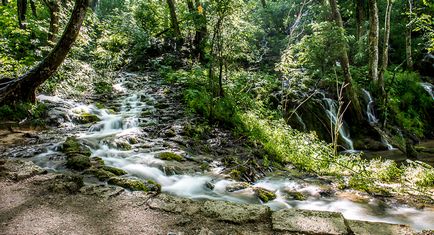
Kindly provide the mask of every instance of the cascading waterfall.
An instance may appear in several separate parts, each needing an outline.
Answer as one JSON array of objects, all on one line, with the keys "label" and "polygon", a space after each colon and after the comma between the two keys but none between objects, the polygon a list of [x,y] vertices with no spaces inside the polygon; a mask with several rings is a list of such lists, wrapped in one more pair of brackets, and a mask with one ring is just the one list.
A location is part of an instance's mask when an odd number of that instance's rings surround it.
[{"label": "cascading waterfall", "polygon": [[431,85],[433,84],[426,82],[422,82],[424,83],[420,83],[420,84],[429,94],[434,101],[434,96],[433,89],[434,85]]},{"label": "cascading waterfall", "polygon": [[[131,150],[121,150],[107,143],[132,134],[146,136],[145,132],[138,126],[141,121],[141,113],[146,110],[155,108],[153,106],[141,101],[143,97],[153,99],[144,91],[132,93],[123,92],[125,96],[120,100],[120,111],[116,113],[103,109],[99,109],[93,105],[82,105],[74,103],[69,104],[72,111],[80,109],[98,116],[101,120],[92,126],[86,131],[79,131],[76,135],[90,145],[92,156],[102,157],[106,165],[120,168],[128,172],[127,177],[135,177],[141,179],[152,179],[160,184],[163,192],[194,199],[204,199],[223,200],[244,203],[261,203],[252,188],[248,188],[231,192],[226,191],[227,186],[236,182],[221,174],[219,164],[212,163],[210,171],[188,174],[168,175],[163,172],[166,162],[155,157],[160,152],[168,149],[160,149],[144,151],[139,147],[143,142],[133,146]],[[401,206],[392,206],[380,212],[376,210],[378,206],[374,199],[368,203],[355,202],[339,196],[333,197],[321,197],[321,187],[315,184],[309,184],[309,178],[301,180],[278,177],[267,177],[254,183],[253,187],[261,187],[276,192],[277,198],[264,204],[275,210],[293,208],[342,212],[347,219],[367,220],[380,222],[405,223],[412,225],[415,229],[420,230],[430,228],[434,228],[430,222],[434,220],[434,213]],[[33,160],[41,166],[52,169],[61,168],[62,163],[54,160],[57,153],[55,145],[44,153],[35,156]],[[324,98],[327,114],[331,122],[335,125],[337,118],[337,104],[333,99]],[[348,149],[354,149],[346,127],[342,126],[339,132]],[[301,201],[288,199],[288,192],[299,191],[305,195],[307,200]],[[128,90],[120,84],[115,85],[118,90]],[[161,143],[163,139],[148,139],[156,143]],[[215,187],[208,187],[209,183]]]},{"label": "cascading waterfall", "polygon": [[364,93],[364,98],[367,103],[366,112],[368,120],[368,122],[372,125],[378,123],[379,120],[376,118],[374,110],[374,102],[371,95],[367,90],[363,89],[362,88],[363,95]]},{"label": "cascading waterfall", "polygon": [[[338,117],[337,110],[338,110],[336,101],[332,99],[324,97],[323,99],[326,106],[325,110],[328,117],[333,126],[337,125]],[[354,150],[353,143],[350,137],[350,133],[344,121],[339,129],[339,134],[343,141],[344,141],[346,150]]]}]

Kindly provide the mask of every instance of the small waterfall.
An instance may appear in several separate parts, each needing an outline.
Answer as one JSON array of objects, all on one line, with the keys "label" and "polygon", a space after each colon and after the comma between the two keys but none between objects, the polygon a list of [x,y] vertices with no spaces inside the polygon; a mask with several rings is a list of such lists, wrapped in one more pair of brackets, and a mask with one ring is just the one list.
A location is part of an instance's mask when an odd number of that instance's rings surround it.
[{"label": "small waterfall", "polygon": [[382,136],[381,137],[381,141],[388,149],[389,150],[394,150],[397,149],[393,147],[387,140],[387,139]]},{"label": "small waterfall", "polygon": [[434,85],[431,84],[427,82],[422,82],[424,83],[420,83],[420,84],[429,94],[434,101],[434,96],[433,89]]},{"label": "small waterfall", "polygon": [[297,112],[294,112],[295,116],[297,120],[301,125],[302,126],[304,131],[308,130],[307,129],[306,125],[302,119]]},{"label": "small waterfall", "polygon": [[[335,100],[328,98],[324,97],[324,101],[326,105],[325,111],[330,121],[333,125],[334,126],[336,125],[338,120],[337,111],[337,104]],[[350,137],[350,134],[348,129],[345,123],[343,123],[340,128],[339,131],[340,136],[344,142],[346,146],[345,146],[347,150],[354,150],[353,143]]]},{"label": "small waterfall", "polygon": [[368,122],[372,125],[378,123],[379,120],[376,118],[374,110],[374,102],[371,95],[367,90],[363,89],[362,88],[363,95],[364,93],[364,98],[367,103],[366,109],[366,113],[368,120]]}]

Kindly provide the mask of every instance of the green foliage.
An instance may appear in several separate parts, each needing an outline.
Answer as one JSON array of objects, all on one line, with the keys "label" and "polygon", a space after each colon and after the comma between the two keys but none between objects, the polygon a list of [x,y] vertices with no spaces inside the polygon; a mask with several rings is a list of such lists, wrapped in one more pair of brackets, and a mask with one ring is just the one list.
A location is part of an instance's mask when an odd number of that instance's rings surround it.
[{"label": "green foliage", "polygon": [[42,103],[30,104],[32,103],[20,103],[14,106],[7,106],[9,105],[0,106],[0,119],[3,120],[17,121],[21,121],[26,118],[35,119],[40,119],[44,117],[47,110],[46,106]]},{"label": "green foliage", "polygon": [[424,131],[427,125],[426,120],[429,120],[429,111],[433,104],[433,100],[427,93],[420,84],[419,75],[411,72],[400,72],[395,75],[388,73],[385,75],[386,86],[389,91],[389,96],[388,107],[392,110],[394,119],[396,123],[408,131],[415,134],[420,137],[424,136]]}]

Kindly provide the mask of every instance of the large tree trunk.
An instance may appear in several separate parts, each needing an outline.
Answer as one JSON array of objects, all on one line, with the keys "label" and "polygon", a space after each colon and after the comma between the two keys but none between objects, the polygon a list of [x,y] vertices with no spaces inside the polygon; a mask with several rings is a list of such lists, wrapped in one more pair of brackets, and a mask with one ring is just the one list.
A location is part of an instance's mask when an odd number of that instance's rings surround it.
[{"label": "large tree trunk", "polygon": [[[347,98],[351,101],[354,113],[357,119],[362,120],[363,117],[362,110],[357,94],[353,88],[353,83],[351,74],[348,54],[346,49],[342,48],[340,58],[340,63],[342,68],[345,81],[346,85],[347,83],[346,94]],[[343,28],[343,23],[337,4],[337,0],[329,0],[329,2],[331,9],[333,19],[338,27]]]},{"label": "large tree trunk", "polygon": [[385,24],[384,39],[382,56],[382,60],[380,72],[379,74],[378,85],[380,87],[383,96],[385,95],[384,80],[384,75],[387,69],[388,65],[388,53],[389,47],[390,29],[391,29],[390,25],[392,8],[393,3],[392,0],[388,0],[387,3],[385,18]]},{"label": "large tree trunk", "polygon": [[27,4],[27,0],[17,0],[17,10],[18,22],[19,26],[21,29],[25,29],[26,27],[25,23],[26,19]]},{"label": "large tree trunk", "polygon": [[17,79],[6,82],[0,84],[0,104],[13,104],[17,102],[35,102],[35,92],[38,87],[55,73],[58,67],[62,64],[79,33],[81,26],[86,14],[86,9],[88,5],[88,0],[76,0],[74,9],[73,10],[69,21],[62,36],[56,45],[46,58],[43,59],[38,65],[22,76]]},{"label": "large tree trunk", "polygon": [[406,41],[406,60],[407,68],[411,69],[413,68],[412,49],[412,34],[411,36],[412,30],[412,21],[413,7],[412,0],[408,0],[409,19],[409,22],[406,27],[405,37]]},{"label": "large tree trunk", "polygon": [[359,40],[363,35],[365,33],[364,28],[364,22],[366,18],[365,7],[365,0],[355,0],[356,2],[356,39]]},{"label": "large tree trunk", "polygon": [[174,32],[174,35],[178,42],[181,40],[181,33],[180,31],[178,22],[176,12],[174,1],[175,0],[167,0],[167,3],[169,7],[171,19],[171,25]]},{"label": "large tree trunk", "polygon": [[377,0],[369,0],[369,16],[370,20],[369,35],[369,76],[371,80],[375,83],[377,83],[378,79],[378,73],[379,51],[378,47],[379,43],[379,22],[378,11]]},{"label": "large tree trunk", "polygon": [[58,0],[44,0],[45,5],[48,7],[50,14],[50,23],[48,37],[48,41],[52,43],[54,43],[59,30],[59,21],[60,5]]}]

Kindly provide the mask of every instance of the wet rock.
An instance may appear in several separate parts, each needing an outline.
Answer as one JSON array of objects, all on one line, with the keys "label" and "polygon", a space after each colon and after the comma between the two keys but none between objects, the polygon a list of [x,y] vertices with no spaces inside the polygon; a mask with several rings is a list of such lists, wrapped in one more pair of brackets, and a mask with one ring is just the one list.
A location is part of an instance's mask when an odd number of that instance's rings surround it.
[{"label": "wet rock", "polygon": [[25,179],[41,174],[45,174],[46,170],[43,169],[32,162],[31,161],[15,160],[0,160],[0,176],[3,176],[13,180],[21,180]]},{"label": "wet rock", "polygon": [[253,189],[256,195],[262,202],[266,203],[270,201],[275,199],[276,198],[276,194],[273,192],[269,190],[263,188],[257,187],[253,188]]},{"label": "wet rock", "polygon": [[85,124],[92,123],[100,121],[100,118],[94,114],[87,113],[83,113],[78,115],[73,118],[74,120],[75,121],[80,124]]},{"label": "wet rock", "polygon": [[274,230],[283,231],[294,233],[307,234],[348,234],[347,228],[345,224],[345,221],[341,213],[333,212],[317,211],[313,211],[293,209],[287,209],[278,211],[272,213],[272,227]]},{"label": "wet rock", "polygon": [[213,190],[215,188],[215,184],[214,184],[211,182],[206,182],[205,185],[205,187],[211,190]]},{"label": "wet rock", "polygon": [[392,224],[375,222],[361,221],[351,220],[347,220],[347,223],[354,235],[369,235],[373,234],[390,235],[410,235],[414,234],[414,232],[408,225]]},{"label": "wet rock", "polygon": [[108,180],[109,185],[110,184],[116,185],[133,191],[145,191],[143,192],[153,191],[157,192],[161,191],[161,186],[155,182],[150,180],[146,180],[142,181],[143,180],[132,179],[117,177],[113,177]]},{"label": "wet rock", "polygon": [[226,191],[229,192],[233,192],[245,189],[250,187],[250,184],[249,184],[245,182],[234,182],[236,183],[232,183],[226,186]]},{"label": "wet rock", "polygon": [[53,192],[60,193],[77,193],[80,189],[84,185],[82,176],[73,174],[68,174],[70,175],[57,175],[51,183],[49,184],[48,189]]},{"label": "wet rock", "polygon": [[67,137],[67,138],[61,147],[61,151],[67,154],[67,155],[74,154],[80,154],[86,156],[90,156],[91,154],[91,152],[88,147],[85,146],[81,144],[81,143],[77,138],[73,137]]},{"label": "wet rock", "polygon": [[104,166],[100,168],[103,168],[101,169],[107,171],[117,176],[126,175],[127,173],[126,171],[115,167],[108,166]]},{"label": "wet rock", "polygon": [[98,179],[102,181],[108,180],[109,179],[113,177],[116,177],[116,175],[112,173],[101,168],[93,168],[93,167],[85,171],[86,174],[90,174],[95,176]]},{"label": "wet rock", "polygon": [[171,129],[169,129],[164,132],[164,136],[169,138],[177,136],[176,135],[176,134],[175,130]]},{"label": "wet rock", "polygon": [[297,200],[302,201],[307,199],[305,195],[302,193],[297,191],[293,191],[285,190],[284,192],[287,199],[292,200]]},{"label": "wet rock", "polygon": [[157,158],[158,158],[162,160],[170,161],[174,160],[175,161],[183,161],[184,159],[183,157],[179,155],[172,152],[163,152],[159,154],[158,153]]},{"label": "wet rock", "polygon": [[155,197],[151,198],[148,202],[148,206],[153,209],[156,209],[168,212],[177,213],[183,213],[188,215],[192,215],[196,214],[201,211],[200,210],[202,204],[201,202],[197,202],[190,199],[178,197],[170,195],[164,194],[160,194]]},{"label": "wet rock", "polygon": [[115,141],[115,147],[118,149],[122,150],[127,151],[132,149],[132,146],[126,141],[122,140],[119,140]]},{"label": "wet rock", "polygon": [[202,213],[206,216],[217,219],[217,220],[235,223],[244,223],[258,221],[263,221],[267,219],[270,213],[269,207],[260,205],[250,204],[238,204],[230,202],[220,201],[206,201],[201,209]]},{"label": "wet rock", "polygon": [[74,155],[70,155],[67,157],[66,166],[67,167],[71,169],[81,171],[86,169],[90,167],[91,166],[91,162],[89,157],[81,154],[76,154]]}]

